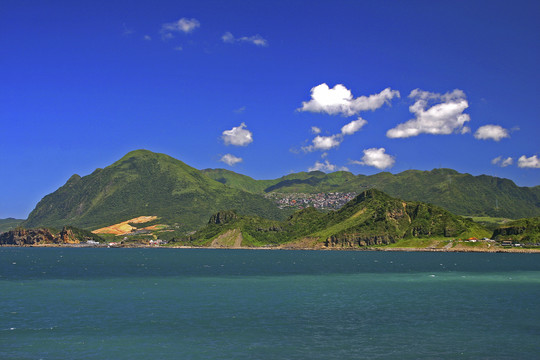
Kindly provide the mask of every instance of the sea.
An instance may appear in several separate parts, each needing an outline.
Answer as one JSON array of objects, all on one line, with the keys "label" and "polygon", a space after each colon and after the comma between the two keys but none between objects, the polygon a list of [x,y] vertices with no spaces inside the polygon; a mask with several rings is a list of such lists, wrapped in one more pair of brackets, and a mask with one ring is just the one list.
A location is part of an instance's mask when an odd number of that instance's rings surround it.
[{"label": "sea", "polygon": [[540,359],[540,254],[339,251],[113,248],[5,248],[0,248],[0,359]]}]

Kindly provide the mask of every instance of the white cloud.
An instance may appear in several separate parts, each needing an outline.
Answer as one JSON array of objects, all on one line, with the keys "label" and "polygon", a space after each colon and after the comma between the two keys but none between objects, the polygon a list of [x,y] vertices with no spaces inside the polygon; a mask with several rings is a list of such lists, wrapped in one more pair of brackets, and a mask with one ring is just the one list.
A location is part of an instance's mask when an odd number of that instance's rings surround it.
[{"label": "white cloud", "polygon": [[311,100],[307,102],[302,102],[302,107],[297,111],[320,112],[330,114],[330,115],[341,114],[345,116],[352,116],[362,111],[371,110],[375,110],[381,107],[385,104],[389,104],[394,97],[400,97],[399,91],[387,88],[379,93],[368,96],[361,96],[357,98],[353,98],[351,91],[341,84],[335,85],[331,90],[325,82],[311,89]]},{"label": "white cloud", "polygon": [[237,127],[233,127],[231,130],[227,130],[223,131],[222,136],[223,142],[224,140],[225,145],[246,146],[252,142],[253,142],[252,132],[244,128],[246,127],[245,123],[241,123],[241,125]]},{"label": "white cloud", "polygon": [[343,135],[339,134],[328,136],[323,136],[317,135],[312,141],[312,145],[307,146],[301,148],[305,152],[310,152],[314,151],[319,150],[325,151],[336,147],[340,145],[343,140]]},{"label": "white cloud", "polygon": [[329,172],[333,172],[337,170],[343,171],[347,171],[349,170],[345,167],[340,167],[339,169],[336,165],[332,164],[327,160],[323,162],[316,161],[314,165],[307,170],[310,171],[318,171]]},{"label": "white cloud", "polygon": [[246,106],[243,106],[235,110],[234,111],[234,112],[240,114],[240,113],[244,113],[246,109]]},{"label": "white cloud", "polygon": [[184,49],[180,46],[177,46],[173,49],[177,51],[181,51]]},{"label": "white cloud", "polygon": [[175,22],[163,24],[161,30],[162,36],[165,40],[174,37],[173,33],[178,32],[189,33],[193,31],[200,26],[200,22],[194,18],[190,19],[182,18]]},{"label": "white cloud", "polygon": [[225,155],[221,157],[220,161],[225,163],[229,165],[229,166],[233,166],[238,163],[243,161],[243,159],[235,156],[231,154],[225,154]]},{"label": "white cloud", "polygon": [[502,156],[499,156],[497,157],[493,159],[492,158],[491,164],[495,165],[499,163],[502,159]]},{"label": "white cloud", "polygon": [[511,137],[508,130],[498,125],[484,125],[477,129],[474,135],[475,138],[485,140],[491,139],[495,141],[499,141],[503,138]]},{"label": "white cloud", "polygon": [[[419,135],[423,133],[430,134],[450,134],[456,132],[466,133],[468,131],[463,125],[470,120],[470,116],[462,113],[469,106],[464,92],[457,89],[452,92],[442,94],[432,93],[416,89],[410,93],[409,98],[415,99],[415,103],[409,107],[410,112],[415,114],[416,118],[400,124],[396,127],[387,131],[386,135],[390,138],[405,138]],[[427,108],[429,104],[431,107]]]},{"label": "white cloud", "polygon": [[226,43],[234,43],[235,41],[235,39],[231,32],[226,32],[222,37],[222,41]]},{"label": "white cloud", "polygon": [[[341,132],[342,133],[329,136],[323,136],[317,135],[312,141],[312,145],[302,147],[303,152],[310,152],[318,150],[326,151],[339,146],[343,141],[345,135],[351,135],[355,133],[361,129],[367,122],[365,119],[360,118],[349,123],[342,127]],[[321,132],[320,128],[313,126],[311,129],[312,133],[317,134]]]},{"label": "white cloud", "polygon": [[528,158],[524,155],[518,159],[518,167],[523,168],[540,168],[540,160],[537,155],[532,156]]},{"label": "white cloud", "polygon": [[233,34],[229,32],[226,32],[222,37],[222,41],[226,43],[245,42],[258,46],[266,47],[268,44],[267,40],[258,35],[248,36],[250,37],[244,36],[239,38],[235,38]]},{"label": "white cloud", "polygon": [[511,157],[509,157],[507,158],[502,161],[500,166],[502,167],[506,167],[513,164],[513,158]]},{"label": "white cloud", "polygon": [[464,134],[471,133],[471,128],[467,126],[464,126],[461,131],[461,134]]},{"label": "white cloud", "polygon": [[495,158],[490,162],[494,165],[497,165],[501,167],[506,167],[513,164],[513,159],[512,157],[508,157],[505,159],[502,158],[502,156],[499,156]]},{"label": "white cloud", "polygon": [[144,35],[143,38],[144,40],[148,41],[152,40],[151,36],[148,35]]},{"label": "white cloud", "polygon": [[342,127],[341,132],[344,135],[351,135],[355,133],[361,129],[366,123],[367,125],[367,121],[361,118],[358,118],[358,119],[351,122]]},{"label": "white cloud", "polygon": [[372,148],[363,150],[364,155],[361,161],[351,161],[351,163],[356,164],[368,166],[372,166],[382,170],[383,169],[389,168],[393,166],[395,162],[395,158],[392,156],[385,153],[385,148]]}]

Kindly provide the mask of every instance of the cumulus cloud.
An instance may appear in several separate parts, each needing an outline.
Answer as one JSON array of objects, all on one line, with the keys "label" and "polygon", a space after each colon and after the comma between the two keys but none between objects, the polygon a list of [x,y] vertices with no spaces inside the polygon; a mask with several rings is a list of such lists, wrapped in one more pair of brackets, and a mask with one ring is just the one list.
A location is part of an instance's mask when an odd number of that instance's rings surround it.
[{"label": "cumulus cloud", "polygon": [[356,164],[367,166],[372,166],[382,170],[383,169],[389,168],[393,166],[395,162],[395,158],[390,155],[385,153],[385,148],[372,148],[363,150],[364,155],[360,161],[351,161],[351,163]]},{"label": "cumulus cloud", "polygon": [[233,127],[231,130],[227,130],[223,131],[222,136],[223,142],[224,140],[225,145],[246,146],[252,142],[253,140],[252,132],[246,129],[245,123],[241,123],[241,125],[237,127]]},{"label": "cumulus cloud", "polygon": [[358,118],[358,119],[351,122],[342,127],[341,132],[344,135],[351,135],[355,133],[361,129],[366,123],[367,125],[367,121],[361,118]]},{"label": "cumulus cloud", "polygon": [[522,155],[518,160],[518,167],[523,168],[540,168],[540,158],[536,155],[527,158],[524,154],[523,157]]},{"label": "cumulus cloud", "polygon": [[175,22],[163,24],[161,30],[162,36],[164,39],[168,39],[174,37],[173,33],[181,32],[185,33],[189,33],[193,32],[196,28],[200,27],[200,22],[194,18],[190,19],[182,18]]},{"label": "cumulus cloud", "polygon": [[307,146],[301,148],[305,152],[310,152],[314,151],[319,150],[325,151],[339,146],[343,140],[343,137],[340,133],[335,135],[327,136],[323,136],[317,135],[312,141],[312,145]]},{"label": "cumulus cloud", "polygon": [[229,166],[233,166],[238,163],[243,161],[243,159],[235,156],[231,154],[226,154],[221,157],[220,161],[225,163],[229,165]]},{"label": "cumulus cloud", "polygon": [[[349,123],[342,127],[341,133],[329,136],[323,136],[317,135],[312,141],[312,145],[302,147],[303,152],[310,152],[318,150],[326,151],[339,146],[343,141],[345,135],[351,135],[355,133],[361,129],[367,122],[366,120],[360,118]],[[311,129],[312,133],[318,134],[322,131],[317,127],[313,126]]]},{"label": "cumulus cloud", "polygon": [[268,46],[268,43],[266,39],[262,38],[259,34],[251,36],[245,36],[237,38],[231,33],[230,32],[226,32],[222,37],[222,41],[226,43],[236,43],[240,42],[249,43],[258,46],[264,47]]},{"label": "cumulus cloud", "polygon": [[494,165],[497,165],[501,167],[506,167],[513,164],[513,158],[511,157],[504,158],[501,156],[499,156],[495,158],[490,162]]},{"label": "cumulus cloud", "polygon": [[400,97],[399,91],[387,88],[379,93],[368,96],[361,96],[355,99],[350,90],[340,83],[331,88],[325,83],[323,83],[311,89],[311,100],[306,102],[302,102],[302,107],[296,110],[319,113],[326,113],[332,115],[341,114],[345,116],[352,116],[362,111],[371,110],[375,110],[381,107],[385,104],[389,104],[394,97]]},{"label": "cumulus cloud", "polygon": [[456,132],[466,132],[469,130],[464,128],[464,124],[470,120],[469,114],[463,114],[463,111],[468,108],[468,103],[464,92],[458,89],[448,93],[444,94],[433,93],[416,89],[410,93],[409,98],[415,99],[415,103],[409,107],[410,112],[415,114],[415,118],[401,124],[394,128],[387,131],[387,137],[392,138],[405,138],[419,135],[423,133],[430,134],[450,134]]},{"label": "cumulus cloud", "polygon": [[508,130],[498,125],[484,125],[477,129],[477,130],[473,136],[477,139],[487,140],[490,139],[495,141],[499,141],[504,138],[510,137]]},{"label": "cumulus cloud", "polygon": [[346,167],[342,167],[338,168],[336,165],[332,164],[327,160],[323,162],[316,161],[314,165],[307,170],[310,171],[318,171],[329,172],[333,172],[337,170],[345,171],[349,171]]}]

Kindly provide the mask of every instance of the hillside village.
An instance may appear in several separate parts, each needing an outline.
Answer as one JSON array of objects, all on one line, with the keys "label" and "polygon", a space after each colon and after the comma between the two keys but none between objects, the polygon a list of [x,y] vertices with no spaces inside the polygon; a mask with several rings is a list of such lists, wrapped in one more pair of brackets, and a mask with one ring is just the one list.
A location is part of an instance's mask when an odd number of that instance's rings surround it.
[{"label": "hillside village", "polygon": [[337,192],[312,194],[306,193],[278,193],[273,192],[263,195],[268,199],[274,201],[280,209],[290,208],[293,209],[303,209],[307,207],[312,207],[323,210],[337,210],[353,199],[358,195],[356,192]]}]

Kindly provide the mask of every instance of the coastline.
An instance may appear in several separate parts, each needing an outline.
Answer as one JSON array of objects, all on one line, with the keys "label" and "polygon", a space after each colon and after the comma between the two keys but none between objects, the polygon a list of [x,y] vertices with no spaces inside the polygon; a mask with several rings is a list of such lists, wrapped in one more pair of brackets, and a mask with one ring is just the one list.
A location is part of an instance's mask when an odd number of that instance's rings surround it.
[{"label": "coastline", "polygon": [[430,248],[408,247],[367,247],[363,248],[357,247],[342,247],[338,248],[334,247],[330,248],[324,247],[297,247],[293,246],[255,247],[230,247],[208,246],[187,246],[185,245],[177,246],[109,246],[105,245],[101,246],[90,246],[75,244],[43,244],[39,245],[0,245],[0,247],[21,248],[33,247],[38,248],[101,248],[108,249],[131,248],[174,249],[206,249],[245,250],[276,250],[329,251],[365,251],[396,252],[449,252],[472,253],[517,253],[540,254],[540,249],[510,248],[492,248],[488,249],[484,248]]}]

